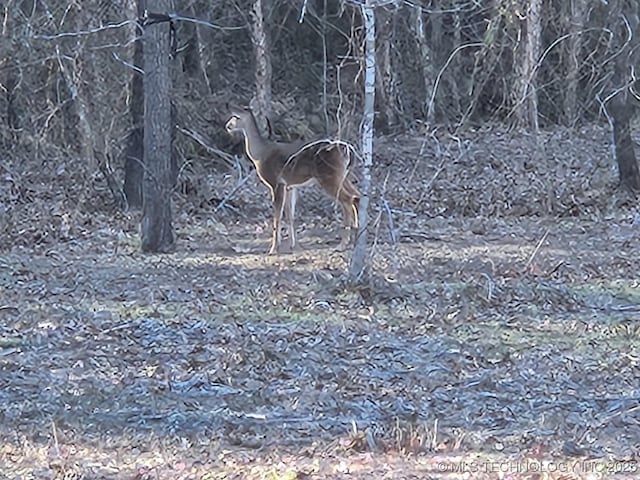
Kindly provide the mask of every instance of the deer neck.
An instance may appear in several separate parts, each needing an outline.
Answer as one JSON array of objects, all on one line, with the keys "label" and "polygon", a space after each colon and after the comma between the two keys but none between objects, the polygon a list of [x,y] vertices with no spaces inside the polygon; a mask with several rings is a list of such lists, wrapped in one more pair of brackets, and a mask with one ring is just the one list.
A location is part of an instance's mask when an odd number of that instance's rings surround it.
[{"label": "deer neck", "polygon": [[254,118],[252,117],[243,131],[245,147],[245,152],[251,161],[256,165],[260,163],[264,158],[267,147],[267,142],[260,133]]}]

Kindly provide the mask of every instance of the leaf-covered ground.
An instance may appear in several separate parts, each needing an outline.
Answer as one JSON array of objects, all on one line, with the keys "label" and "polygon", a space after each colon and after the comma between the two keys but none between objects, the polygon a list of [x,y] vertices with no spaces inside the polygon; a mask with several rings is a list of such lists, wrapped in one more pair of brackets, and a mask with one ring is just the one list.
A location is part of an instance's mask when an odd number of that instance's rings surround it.
[{"label": "leaf-covered ground", "polygon": [[[373,209],[371,280],[356,289],[342,282],[349,254],[334,251],[338,236],[334,211],[316,192],[305,193],[300,203],[299,250],[268,258],[268,206],[266,193],[251,179],[215,214],[183,196],[176,201],[177,251],[168,255],[142,255],[138,250],[137,216],[73,208],[52,189],[39,196],[33,183],[27,202],[18,169],[4,177],[3,201],[9,206],[0,265],[0,479],[111,479],[492,478],[571,479],[634,478],[640,447],[640,287],[638,281],[640,227],[631,200],[613,188],[614,175],[598,149],[608,145],[573,143],[570,156],[561,131],[543,137],[545,155],[536,159],[536,146],[515,137],[502,141],[474,137],[409,142],[390,138],[379,142],[378,188]],[[201,180],[215,198],[222,199],[241,179],[221,172]]]}]

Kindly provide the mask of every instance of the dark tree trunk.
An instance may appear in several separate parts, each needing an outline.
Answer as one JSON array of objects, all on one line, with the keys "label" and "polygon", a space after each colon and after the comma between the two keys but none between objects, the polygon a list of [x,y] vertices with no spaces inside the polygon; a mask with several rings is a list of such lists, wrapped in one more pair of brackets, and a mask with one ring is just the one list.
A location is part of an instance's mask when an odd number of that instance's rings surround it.
[{"label": "dark tree trunk", "polygon": [[[184,21],[179,23],[178,38],[183,40],[185,44],[182,50],[181,59],[182,70],[185,75],[180,75],[179,78],[187,82],[189,92],[194,92],[200,97],[210,93],[205,71],[202,61],[201,50],[201,39],[198,25],[193,22]],[[199,18],[200,14],[197,10],[195,5],[191,4],[187,9],[188,15],[194,18]]]},{"label": "dark tree trunk", "polygon": [[268,119],[271,114],[272,92],[272,67],[271,56],[268,33],[264,15],[265,7],[264,3],[269,0],[252,0],[252,5],[250,15],[250,30],[252,43],[254,48],[255,64],[255,82],[256,90],[255,101],[252,107],[255,116],[261,130],[264,133],[268,131]]},{"label": "dark tree trunk", "polygon": [[7,116],[6,120],[9,127],[13,132],[16,132],[22,128],[22,117],[18,103],[18,90],[19,80],[15,70],[11,68],[7,70],[6,78],[4,82],[5,86],[7,112]]},{"label": "dark tree trunk", "polygon": [[[640,192],[640,174],[634,148],[634,144],[631,134],[631,122],[635,109],[631,88],[634,78],[634,66],[638,63],[640,44],[636,36],[640,34],[639,21],[639,10],[637,2],[627,2],[623,0],[611,1],[610,22],[617,27],[611,29],[616,33],[617,43],[621,49],[615,60],[611,87],[613,91],[606,107],[611,118],[616,161],[618,166],[620,184],[634,192]],[[624,23],[619,20],[623,17],[627,19]]]},{"label": "dark tree trunk", "polygon": [[[147,26],[144,33],[144,165],[143,196],[143,213],[141,229],[142,238],[141,247],[143,252],[166,252],[174,249],[174,237],[172,228],[171,199],[173,179],[171,147],[172,128],[170,100],[170,86],[171,82],[169,65],[170,45],[170,27],[166,22]],[[154,4],[154,10],[161,12],[169,11],[169,0],[157,0]]]},{"label": "dark tree trunk", "polygon": [[[134,70],[130,86],[130,100],[129,113],[131,120],[132,128],[127,137],[127,145],[125,151],[125,167],[124,190],[129,208],[142,208],[142,189],[144,166],[143,168],[144,148],[143,142],[144,132],[144,99],[143,76],[139,71]],[[143,49],[142,32],[137,29],[136,34],[137,38],[134,43],[133,65],[142,71],[144,59]],[[145,8],[145,0],[137,0],[137,9],[138,19],[143,16]]]},{"label": "dark tree trunk", "polygon": [[638,168],[638,164],[634,149],[634,143],[631,136],[630,122],[633,115],[633,111],[634,107],[631,100],[631,96],[625,92],[618,92],[610,101],[608,108],[612,120],[613,128],[613,136],[615,148],[615,155],[619,171],[619,178],[622,185],[632,191],[636,192],[640,191],[640,173]]}]

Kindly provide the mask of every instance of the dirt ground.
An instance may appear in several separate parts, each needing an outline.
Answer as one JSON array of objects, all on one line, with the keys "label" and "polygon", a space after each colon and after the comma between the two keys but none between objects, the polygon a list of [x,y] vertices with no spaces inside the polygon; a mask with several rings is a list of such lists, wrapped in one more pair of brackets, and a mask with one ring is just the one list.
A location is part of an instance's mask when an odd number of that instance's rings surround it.
[{"label": "dirt ground", "polygon": [[139,250],[137,214],[72,208],[72,202],[19,192],[5,176],[4,202],[14,201],[0,252],[0,479],[323,479],[327,478],[434,479],[573,479],[636,478],[640,449],[640,289],[638,277],[640,228],[634,202],[616,190],[604,134],[584,133],[598,145],[576,141],[568,154],[563,132],[548,133],[543,155],[516,135],[501,143],[469,131],[466,138],[420,139],[407,151],[398,148],[398,139],[381,139],[371,238],[371,279],[357,288],[343,282],[350,252],[337,252],[336,211],[315,192],[304,193],[300,202],[299,250],[268,257],[268,205],[266,193],[252,178],[213,215],[214,206],[241,180],[229,172],[208,175],[210,200],[176,199],[176,253],[144,256]]}]

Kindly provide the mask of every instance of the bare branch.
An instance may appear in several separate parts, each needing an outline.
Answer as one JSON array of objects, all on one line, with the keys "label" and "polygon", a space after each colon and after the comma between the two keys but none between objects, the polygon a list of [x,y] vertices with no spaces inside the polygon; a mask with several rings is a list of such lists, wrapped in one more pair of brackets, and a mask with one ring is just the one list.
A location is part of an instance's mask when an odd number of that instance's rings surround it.
[{"label": "bare branch", "polygon": [[213,29],[222,30],[242,30],[246,28],[246,25],[238,26],[224,26],[216,24],[203,20],[191,17],[179,15],[174,13],[166,13],[166,18],[171,21],[174,20],[185,21],[209,27]]},{"label": "bare branch", "polygon": [[224,160],[228,165],[233,165],[233,156],[227,153],[213,147],[207,144],[200,134],[194,131],[184,128],[180,126],[177,126],[177,130],[192,139],[210,153],[214,154],[218,156]]},{"label": "bare branch", "polygon": [[476,42],[474,43],[470,43],[458,46],[451,54],[437,75],[435,83],[432,91],[432,95],[428,107],[428,111],[432,112],[435,107],[435,98],[440,81],[442,76],[444,72],[451,62],[456,54],[460,51],[467,48],[474,47],[481,47],[485,44],[481,42]]},{"label": "bare branch", "polygon": [[116,52],[112,52],[112,54],[113,58],[117,60],[117,61],[133,70],[142,75],[144,75],[144,70],[137,66],[120,58],[120,57]]},{"label": "bare branch", "polygon": [[305,14],[307,9],[307,0],[303,0],[303,6],[302,4],[300,15],[298,21],[299,23],[303,23]]},{"label": "bare branch", "polygon": [[33,39],[44,40],[55,40],[60,38],[71,37],[79,37],[91,35],[105,31],[115,29],[121,28],[133,24],[137,24],[137,20],[127,20],[122,22],[114,24],[109,24],[94,28],[86,30],[82,30],[74,32],[63,32],[52,35],[43,35],[37,34],[33,35]]},{"label": "bare branch", "polygon": [[[53,35],[37,34],[33,35],[33,39],[44,40],[54,40],[62,38],[79,37],[91,35],[103,32],[109,30],[118,29],[133,24],[139,26],[138,19],[131,19],[117,23],[109,24],[89,29],[72,32],[61,32]],[[169,21],[176,20],[190,22],[220,30],[240,30],[245,29],[245,26],[230,26],[230,27],[218,25],[210,22],[198,19],[170,13],[165,16]]]}]

